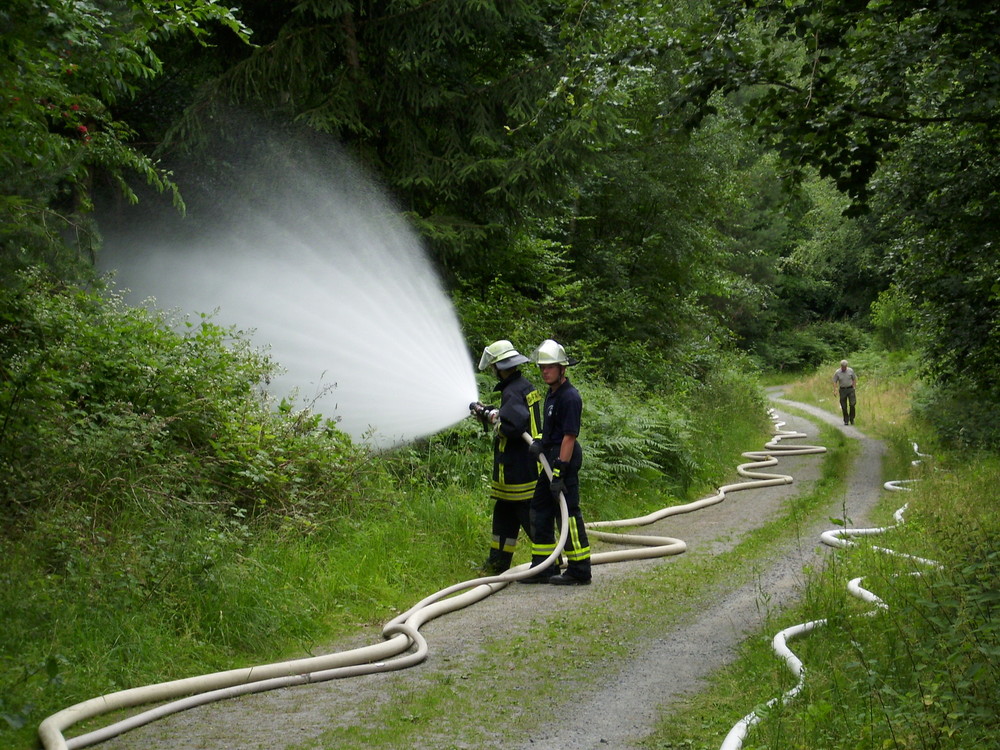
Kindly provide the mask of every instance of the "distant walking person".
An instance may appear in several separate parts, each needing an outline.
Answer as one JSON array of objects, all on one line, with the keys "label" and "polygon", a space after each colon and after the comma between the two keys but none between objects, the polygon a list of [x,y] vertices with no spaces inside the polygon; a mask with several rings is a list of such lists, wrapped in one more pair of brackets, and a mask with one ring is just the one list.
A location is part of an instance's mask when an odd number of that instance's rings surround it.
[{"label": "distant walking person", "polygon": [[491,370],[499,380],[494,389],[501,395],[499,408],[476,403],[470,405],[471,412],[487,428],[497,425],[493,441],[494,453],[490,495],[494,502],[492,521],[492,540],[488,558],[482,567],[487,574],[498,575],[510,568],[521,527],[530,536],[530,504],[539,472],[537,459],[522,436],[526,432],[537,440],[541,435],[541,394],[519,371],[518,366],[530,360],[518,352],[508,340],[499,340],[485,348],[479,364],[479,370]]},{"label": "distant walking person", "polygon": [[856,411],[856,387],[857,379],[854,370],[848,366],[848,360],[842,360],[838,369],[834,372],[833,381],[836,387],[845,425],[854,424]]},{"label": "distant walking person", "polygon": [[552,340],[545,340],[530,357],[539,365],[542,379],[550,387],[545,397],[542,438],[531,446],[534,453],[545,454],[553,473],[551,481],[544,472],[540,473],[531,502],[532,567],[537,567],[556,550],[555,530],[560,519],[559,496],[564,495],[568,511],[568,533],[564,553],[568,562],[566,571],[561,574],[558,562],[534,576],[520,579],[521,583],[549,583],[557,585],[585,585],[591,582],[591,554],[583,517],[580,508],[579,471],[582,464],[582,448],[577,439],[580,432],[583,405],[580,393],[566,377],[566,367],[577,363],[566,355],[563,346]]}]

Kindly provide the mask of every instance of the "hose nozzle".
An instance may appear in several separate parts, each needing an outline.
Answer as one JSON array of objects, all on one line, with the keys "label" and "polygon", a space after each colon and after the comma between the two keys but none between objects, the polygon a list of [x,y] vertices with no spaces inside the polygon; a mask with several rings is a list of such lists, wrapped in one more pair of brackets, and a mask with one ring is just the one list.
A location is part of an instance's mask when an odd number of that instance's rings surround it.
[{"label": "hose nozzle", "polygon": [[471,416],[478,420],[482,425],[485,431],[489,430],[490,426],[495,423],[500,413],[496,407],[485,405],[479,402],[472,402],[469,406]]}]

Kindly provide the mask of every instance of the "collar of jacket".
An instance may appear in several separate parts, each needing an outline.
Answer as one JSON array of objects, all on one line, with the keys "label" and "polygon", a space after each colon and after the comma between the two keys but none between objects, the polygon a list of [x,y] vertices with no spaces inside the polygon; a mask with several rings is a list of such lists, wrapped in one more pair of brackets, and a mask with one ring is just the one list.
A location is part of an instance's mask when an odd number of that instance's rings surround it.
[{"label": "collar of jacket", "polygon": [[519,370],[514,370],[510,376],[500,381],[494,386],[493,390],[497,392],[501,392],[515,381],[519,380],[522,376]]}]

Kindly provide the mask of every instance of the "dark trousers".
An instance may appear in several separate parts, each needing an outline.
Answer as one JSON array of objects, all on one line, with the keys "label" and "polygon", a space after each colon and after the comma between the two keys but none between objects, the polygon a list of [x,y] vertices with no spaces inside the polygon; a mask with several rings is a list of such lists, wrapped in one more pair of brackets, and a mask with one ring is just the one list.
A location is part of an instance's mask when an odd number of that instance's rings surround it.
[{"label": "dark trousers", "polygon": [[530,521],[530,501],[524,500],[518,501],[498,500],[494,503],[492,522],[492,540],[487,565],[494,573],[502,573],[510,568],[520,529],[524,529],[531,538]]},{"label": "dark trousers", "polygon": [[841,387],[839,391],[839,398],[845,424],[854,422],[856,409],[856,393],[854,385],[846,387]]},{"label": "dark trousers", "polygon": [[[585,580],[591,580],[590,548],[583,517],[580,508],[579,478],[577,470],[567,470],[564,476],[565,486],[564,494],[567,502],[569,526],[564,552],[567,562],[567,574]],[[555,550],[556,530],[559,526],[560,515],[558,502],[552,495],[548,478],[543,472],[538,481],[531,504],[532,565],[538,565]],[[547,572],[559,572],[559,564],[554,564]]]}]

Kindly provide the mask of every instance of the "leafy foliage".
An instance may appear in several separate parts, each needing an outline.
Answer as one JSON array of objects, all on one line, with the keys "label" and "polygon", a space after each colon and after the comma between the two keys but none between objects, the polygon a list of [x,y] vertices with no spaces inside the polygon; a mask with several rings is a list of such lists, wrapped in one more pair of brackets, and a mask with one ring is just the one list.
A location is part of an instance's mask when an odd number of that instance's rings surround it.
[{"label": "leafy foliage", "polygon": [[[667,380],[670,385],[656,392],[648,392],[643,383],[621,384],[610,387],[579,372],[570,375],[584,397],[584,433],[586,476],[621,487],[641,485],[664,486],[676,496],[685,497],[691,489],[717,480],[733,457],[718,455],[714,445],[750,443],[765,427],[765,405],[748,362],[734,356],[727,362],[705,363],[705,372],[686,372],[675,370]],[[746,432],[731,435],[737,428]]]},{"label": "leafy foliage", "polygon": [[892,287],[882,292],[871,306],[871,318],[875,339],[888,351],[905,351],[911,349],[914,343],[913,339],[914,313],[908,297],[897,287]]},{"label": "leafy foliage", "polygon": [[1000,445],[1000,401],[997,391],[985,391],[970,379],[946,384],[925,383],[914,395],[913,411],[936,430],[939,437],[958,448],[996,450]]},{"label": "leafy foliage", "polygon": [[926,355],[927,373],[938,382],[968,385],[995,394],[1000,386],[997,367],[1000,356],[1000,265],[996,248],[996,224],[1000,217],[1000,173],[993,131],[983,126],[955,126],[937,125],[917,132],[894,156],[879,184],[883,192],[878,202],[885,224],[895,228],[891,259],[902,268],[896,279],[912,306]]},{"label": "leafy foliage", "polygon": [[4,33],[0,39],[0,206],[0,250],[4,251],[0,270],[8,271],[43,258],[69,272],[74,251],[88,257],[98,244],[98,231],[90,218],[94,180],[112,180],[128,199],[136,198],[124,176],[135,172],[158,190],[170,190],[178,207],[183,205],[168,173],[130,143],[136,131],[114,113],[114,106],[135,94],[138,85],[163,73],[161,63],[152,49],[153,41],[178,33],[189,33],[204,41],[208,36],[207,28],[217,23],[244,37],[247,32],[228,9],[211,0],[136,2],[42,2],[38,0],[11,0],[0,11]]},{"label": "leafy foliage", "polygon": [[699,469],[693,450],[692,433],[688,416],[675,407],[671,407],[667,399],[651,400],[643,410],[635,411],[626,405],[634,403],[628,396],[602,388],[581,386],[588,414],[586,420],[587,476],[602,481],[664,480],[675,493],[682,494],[689,487]]},{"label": "leafy foliage", "polygon": [[414,3],[402,0],[374,5],[350,2],[273,3],[265,10],[248,7],[248,23],[262,26],[265,43],[221,77],[177,130],[188,141],[204,124],[204,106],[227,102],[297,119],[318,131],[333,134],[384,180],[416,226],[431,240],[445,268],[456,273],[469,266],[462,254],[471,247],[495,246],[506,234],[505,225],[526,206],[538,206],[557,198],[571,163],[599,141],[602,124],[586,114],[592,95],[570,69],[609,12],[595,4],[456,2]]},{"label": "leafy foliage", "polygon": [[105,302],[96,294],[60,287],[38,273],[18,275],[17,283],[0,291],[1,362],[0,377],[0,507],[8,521],[41,507],[54,507],[87,496],[103,513],[115,513],[125,505],[177,503],[195,506],[207,504],[251,517],[264,512],[307,517],[320,505],[336,501],[350,484],[351,466],[359,461],[346,436],[306,412],[272,411],[261,387],[276,366],[233,331],[223,330],[206,319],[187,325],[184,335],[175,334],[164,316],[125,306],[118,298]]},{"label": "leafy foliage", "polygon": [[691,64],[684,80],[683,101],[691,107],[694,122],[712,110],[710,93],[741,91],[747,117],[769,135],[785,160],[792,165],[813,164],[836,181],[838,188],[863,202],[878,165],[913,130],[945,122],[958,127],[997,127],[995,100],[998,82],[995,50],[998,15],[994,9],[982,14],[977,3],[960,2],[926,8],[902,1],[873,4],[832,2],[828,0],[797,0],[791,3],[757,0],[739,7],[719,2],[686,42]]},{"label": "leafy foliage", "polygon": [[233,103],[270,117],[294,119],[343,142],[379,177],[411,221],[430,241],[432,254],[455,295],[473,349],[502,335],[520,340],[526,309],[536,310],[524,336],[532,343],[552,335],[606,356],[606,376],[618,379],[630,366],[627,358],[638,355],[651,367],[650,384],[664,369],[649,349],[668,359],[682,355],[689,339],[727,340],[702,299],[719,291],[720,241],[710,225],[726,207],[716,196],[718,178],[730,165],[671,129],[661,110],[663,92],[675,86],[675,56],[664,52],[667,40],[690,11],[653,4],[448,2],[392,2],[372,7],[352,2],[282,4],[247,8],[247,18],[263,43],[206,89],[171,135],[176,144],[190,146],[207,137],[212,112]]},{"label": "leafy foliage", "polygon": [[869,4],[801,0],[786,3],[761,0],[738,7],[718,2],[679,44],[689,57],[678,102],[687,108],[691,125],[718,109],[723,93],[798,175],[813,167],[854,200],[847,213],[873,212],[867,229],[876,254],[852,258],[884,272],[907,296],[925,353],[926,374],[937,384],[994,399],[1000,360],[995,232],[998,217],[997,132],[1000,125],[996,103],[1000,94],[997,47],[1000,12],[966,1],[924,7],[897,1]]},{"label": "leafy foliage", "polygon": [[820,322],[777,332],[756,347],[755,356],[774,370],[786,372],[800,372],[816,368],[823,364],[839,360],[848,354],[866,348],[871,339],[856,327],[846,323]]},{"label": "leafy foliage", "polygon": [[[780,733],[781,742],[834,748],[863,746],[955,749],[992,746],[998,737],[995,716],[1000,672],[995,664],[1000,642],[996,583],[1000,558],[992,541],[998,522],[996,511],[983,500],[998,477],[995,459],[974,458],[940,472],[946,476],[923,478],[914,492],[902,531],[890,537],[890,548],[940,560],[940,570],[868,549],[859,551],[824,574],[829,598],[816,601],[831,618],[823,635],[798,641],[795,649],[807,666],[807,687],[802,697],[761,724],[759,740],[772,743]],[[884,599],[889,609],[870,618],[859,617],[842,592],[844,577],[864,574],[862,585]],[[913,454],[903,440],[906,457]]]}]

